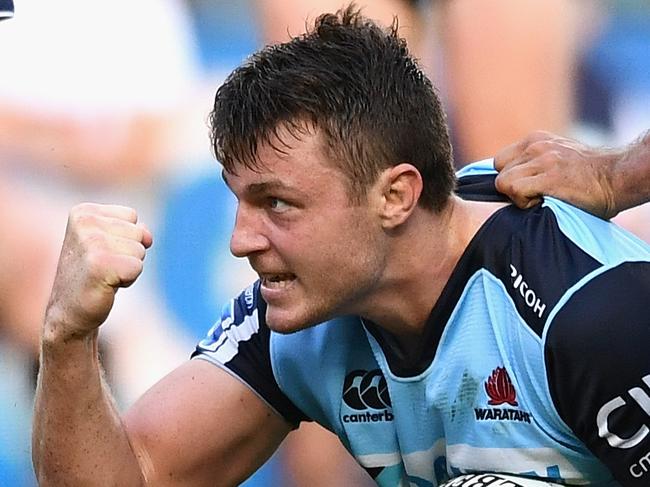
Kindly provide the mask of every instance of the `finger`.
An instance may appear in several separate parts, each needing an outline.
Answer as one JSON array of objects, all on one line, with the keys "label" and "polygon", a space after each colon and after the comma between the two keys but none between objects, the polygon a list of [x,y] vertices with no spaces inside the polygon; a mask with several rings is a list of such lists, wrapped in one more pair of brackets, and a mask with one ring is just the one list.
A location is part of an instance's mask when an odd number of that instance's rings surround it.
[{"label": "finger", "polygon": [[494,160],[494,166],[497,171],[501,172],[507,167],[511,166],[515,160],[521,157],[524,153],[522,146],[523,141],[519,141],[502,149],[495,155]]},{"label": "finger", "polygon": [[553,134],[543,131],[537,131],[530,134],[524,138],[498,151],[494,158],[494,166],[497,171],[501,171],[507,167],[527,162],[530,158],[527,150],[529,146],[537,142],[555,137]]},{"label": "finger", "polygon": [[505,177],[501,178],[498,176],[495,184],[498,190],[506,195],[519,207],[523,209],[529,208],[539,203],[542,199],[544,193],[541,189],[547,183],[545,174],[532,174],[528,176],[509,179],[507,173],[502,173]]},{"label": "finger", "polygon": [[104,250],[113,254],[134,257],[140,260],[144,260],[146,253],[146,249],[142,242],[131,239],[113,236],[107,240],[106,246]]},{"label": "finger", "polygon": [[136,241],[144,246],[144,248],[149,248],[153,243],[153,237],[149,229],[143,223],[131,223],[131,222],[116,218],[103,218],[104,230],[111,235]]},{"label": "finger", "polygon": [[88,203],[82,203],[74,207],[71,211],[71,215],[94,215],[120,219],[136,224],[137,220],[137,212],[132,208],[120,205],[110,205],[86,202]]},{"label": "finger", "polygon": [[502,169],[496,178],[495,183],[498,191],[508,195],[516,195],[519,190],[521,181],[528,178],[534,177],[541,173],[541,171],[537,160],[533,159],[520,164],[510,165]]},{"label": "finger", "polygon": [[140,228],[142,233],[140,241],[146,249],[150,248],[153,244],[153,236],[150,230],[143,224],[137,223],[138,227]]},{"label": "finger", "polygon": [[142,272],[144,264],[142,260],[131,255],[121,255],[115,254],[107,257],[107,262],[110,266],[111,271],[107,275],[105,279],[107,284],[113,288],[128,287],[137,279]]},{"label": "finger", "polygon": [[151,240],[151,235],[144,225],[138,223],[134,223],[120,218],[106,216],[90,215],[86,215],[84,220],[86,227],[86,231],[91,232],[101,231],[109,236],[121,237],[144,243],[144,240]]}]

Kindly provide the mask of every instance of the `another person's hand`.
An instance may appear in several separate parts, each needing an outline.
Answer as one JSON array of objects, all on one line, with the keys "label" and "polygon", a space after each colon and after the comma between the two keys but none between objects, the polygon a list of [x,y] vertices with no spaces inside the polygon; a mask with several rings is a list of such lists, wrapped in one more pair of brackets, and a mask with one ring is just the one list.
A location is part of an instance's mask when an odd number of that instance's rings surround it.
[{"label": "another person's hand", "polygon": [[540,202],[543,195],[555,196],[602,218],[612,218],[622,209],[617,207],[613,181],[614,166],[621,155],[621,151],[593,148],[576,141],[545,132],[535,132],[518,142],[501,150],[495,157],[495,167],[500,173],[495,181],[497,189],[511,198],[516,205],[522,208],[528,208]]},{"label": "another person's hand", "polygon": [[131,285],[142,272],[146,249],[152,245],[152,234],[142,225],[137,223],[136,210],[122,206],[85,203],[75,207],[71,210],[51,296],[46,313],[45,336],[50,339],[65,341],[88,336],[105,321],[112,307],[117,289]]}]

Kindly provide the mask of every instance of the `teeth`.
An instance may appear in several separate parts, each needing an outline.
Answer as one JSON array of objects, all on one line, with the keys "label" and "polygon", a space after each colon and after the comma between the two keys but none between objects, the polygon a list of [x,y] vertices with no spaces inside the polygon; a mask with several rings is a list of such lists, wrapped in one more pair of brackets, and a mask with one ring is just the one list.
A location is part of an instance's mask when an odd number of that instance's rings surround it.
[{"label": "teeth", "polygon": [[264,278],[264,283],[267,287],[279,289],[277,288],[283,288],[287,286],[291,283],[294,278],[294,276],[290,274],[281,274],[277,275],[269,275]]}]

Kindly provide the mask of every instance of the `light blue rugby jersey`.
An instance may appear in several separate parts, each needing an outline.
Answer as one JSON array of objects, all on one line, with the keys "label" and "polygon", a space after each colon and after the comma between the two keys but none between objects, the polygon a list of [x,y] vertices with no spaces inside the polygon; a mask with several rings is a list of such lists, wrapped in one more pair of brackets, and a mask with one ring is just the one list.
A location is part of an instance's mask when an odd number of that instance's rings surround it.
[{"label": "light blue rugby jersey", "polygon": [[[403,356],[387,333],[357,317],[342,317],[290,335],[275,334],[265,325],[265,307],[256,282],[225,306],[221,318],[198,346],[193,356],[223,366],[251,387],[269,405],[293,424],[312,419],[334,432],[380,486],[434,486],[463,472],[501,472],[562,481],[574,485],[650,485],[650,324],[648,300],[650,296],[650,250],[647,245],[616,226],[549,197],[544,203],[525,212],[509,205],[492,215],[467,247],[429,318],[420,349]],[[491,161],[483,161],[459,172],[459,195],[472,199],[497,200]]]}]

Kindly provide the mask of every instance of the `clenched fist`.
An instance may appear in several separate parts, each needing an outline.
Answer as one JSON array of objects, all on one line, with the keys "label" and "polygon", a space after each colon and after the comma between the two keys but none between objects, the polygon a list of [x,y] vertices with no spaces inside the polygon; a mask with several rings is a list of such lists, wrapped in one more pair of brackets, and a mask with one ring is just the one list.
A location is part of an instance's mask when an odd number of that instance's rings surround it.
[{"label": "clenched fist", "polygon": [[146,249],[152,245],[152,235],[142,224],[138,224],[136,211],[124,206],[83,203],[73,208],[70,212],[64,241],[50,299],[47,307],[44,334],[49,339],[66,341],[73,338],[82,338],[94,332],[106,319],[112,307],[117,288],[130,286],[142,272]]}]

